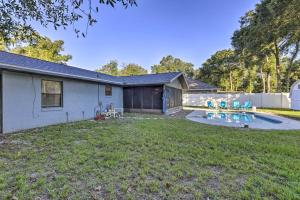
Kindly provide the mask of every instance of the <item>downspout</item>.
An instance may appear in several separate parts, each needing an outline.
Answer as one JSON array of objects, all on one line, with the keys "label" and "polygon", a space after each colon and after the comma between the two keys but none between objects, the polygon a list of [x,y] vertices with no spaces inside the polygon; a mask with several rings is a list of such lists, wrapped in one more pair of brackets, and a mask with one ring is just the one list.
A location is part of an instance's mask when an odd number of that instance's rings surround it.
[{"label": "downspout", "polygon": [[[98,113],[98,110],[101,114],[102,110],[102,102],[100,100],[100,83],[101,82],[97,83],[97,104],[94,109],[94,117],[96,117]],[[97,78],[99,78],[99,76],[97,73]]]}]

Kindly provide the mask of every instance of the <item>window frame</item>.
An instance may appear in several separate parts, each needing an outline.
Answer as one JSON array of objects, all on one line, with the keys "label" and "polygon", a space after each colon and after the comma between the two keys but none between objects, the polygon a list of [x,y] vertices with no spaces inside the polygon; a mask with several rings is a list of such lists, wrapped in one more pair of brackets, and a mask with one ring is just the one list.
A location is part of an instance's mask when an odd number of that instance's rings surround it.
[{"label": "window frame", "polygon": [[[113,87],[110,85],[105,85],[104,92],[106,97],[111,97],[113,92]],[[110,94],[107,94],[108,91],[106,90],[107,88],[108,86],[110,89]]]},{"label": "window frame", "polygon": [[[41,79],[41,94],[40,92],[41,96],[41,108],[44,109],[59,108],[63,108],[64,103],[63,102],[64,97],[63,92],[64,94],[63,85],[63,81],[59,80],[47,79]],[[47,93],[43,93],[43,83],[44,81],[53,82],[61,83],[60,84],[60,92],[61,90],[60,99],[60,105],[58,106],[44,106],[43,103],[43,95],[45,94],[49,94]]]}]

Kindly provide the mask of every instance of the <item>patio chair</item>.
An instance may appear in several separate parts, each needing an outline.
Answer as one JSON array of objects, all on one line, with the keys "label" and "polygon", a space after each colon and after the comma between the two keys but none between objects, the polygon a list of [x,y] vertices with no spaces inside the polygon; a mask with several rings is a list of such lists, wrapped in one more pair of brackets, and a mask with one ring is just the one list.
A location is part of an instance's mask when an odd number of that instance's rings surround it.
[{"label": "patio chair", "polygon": [[111,105],[108,105],[105,113],[106,118],[120,118],[123,114],[123,109],[119,108],[114,108],[113,104],[109,104]]},{"label": "patio chair", "polygon": [[245,110],[250,110],[252,107],[252,105],[250,101],[247,101],[244,103],[245,104],[240,107]]},{"label": "patio chair", "polygon": [[210,109],[214,109],[215,107],[212,101],[208,101],[207,103],[207,107]]},{"label": "patio chair", "polygon": [[240,102],[238,101],[233,101],[232,108],[233,109],[235,110],[239,110],[241,106],[240,107]]},{"label": "patio chair", "polygon": [[222,109],[227,109],[227,102],[223,101],[221,101],[219,107]]}]

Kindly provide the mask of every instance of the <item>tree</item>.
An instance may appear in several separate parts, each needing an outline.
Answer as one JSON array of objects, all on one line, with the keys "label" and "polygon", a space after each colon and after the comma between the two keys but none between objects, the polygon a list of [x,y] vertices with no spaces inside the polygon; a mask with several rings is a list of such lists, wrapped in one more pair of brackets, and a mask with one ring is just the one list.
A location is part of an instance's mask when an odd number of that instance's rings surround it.
[{"label": "tree", "polygon": [[187,76],[192,77],[193,77],[194,73],[193,65],[194,64],[183,61],[182,60],[178,58],[174,58],[173,56],[169,55],[167,56],[162,58],[162,59],[160,62],[160,64],[152,66],[151,69],[152,73],[156,73],[175,72],[182,72],[186,74]]},{"label": "tree", "polygon": [[10,49],[11,52],[18,54],[24,55],[30,57],[44,60],[64,64],[72,58],[72,56],[70,55],[62,55],[61,52],[64,51],[64,47],[63,49],[64,42],[61,40],[51,41],[49,38],[40,36],[38,33],[35,33],[35,37],[30,40],[26,40],[22,41],[18,40],[16,43],[16,47]]},{"label": "tree", "polygon": [[199,70],[199,75],[198,73],[197,78],[203,81],[217,86],[221,88],[226,91],[238,91],[243,82],[243,74],[244,72],[242,68],[240,67],[239,58],[233,50],[227,49],[229,50],[222,50],[217,52],[210,57],[202,66]]},{"label": "tree", "polygon": [[[283,54],[288,53],[291,57],[289,66],[292,66],[298,54],[299,50],[298,46],[300,39],[300,16],[299,12],[300,4],[300,0],[262,0],[260,4],[257,4],[255,10],[247,12],[241,19],[240,23],[241,25],[240,30],[236,31],[234,34],[232,43],[235,49],[240,51],[245,49],[255,55],[264,53],[266,57],[270,57],[274,56],[275,62],[277,91],[282,91],[283,89],[282,85],[283,79],[283,67],[281,62]],[[289,76],[286,80],[286,85],[289,85]],[[287,74],[289,74],[289,70],[287,70]]]},{"label": "tree", "polygon": [[118,69],[118,62],[115,60],[110,61],[108,64],[107,64],[101,67],[101,68],[95,71],[100,72],[102,73],[111,75],[116,76],[119,74]]},{"label": "tree", "polygon": [[83,31],[75,27],[80,23],[80,21],[86,21],[87,26],[85,27],[91,26],[97,22],[94,15],[99,12],[99,5],[104,4],[113,7],[118,3],[120,3],[126,8],[133,5],[137,5],[136,0],[100,0],[96,3],[91,0],[72,0],[46,1],[24,0],[19,0],[15,1],[9,0],[2,0],[0,3],[0,36],[8,40],[13,37],[25,36],[29,36],[35,31],[31,25],[32,21],[35,21],[44,27],[48,28],[49,26],[53,26],[55,30],[61,27],[65,29],[71,25],[78,36],[80,33],[85,37],[87,30]]},{"label": "tree", "polygon": [[148,73],[147,70],[140,66],[136,64],[132,64],[134,63],[126,65],[121,69],[120,74],[121,76],[125,76],[140,75],[146,74]]}]

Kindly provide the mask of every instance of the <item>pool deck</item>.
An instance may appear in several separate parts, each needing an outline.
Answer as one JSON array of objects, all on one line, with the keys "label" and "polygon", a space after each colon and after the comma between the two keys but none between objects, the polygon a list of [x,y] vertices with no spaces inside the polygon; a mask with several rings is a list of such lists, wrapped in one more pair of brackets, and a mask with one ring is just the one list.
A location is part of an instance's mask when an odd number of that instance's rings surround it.
[{"label": "pool deck", "polygon": [[[254,129],[275,130],[300,130],[300,121],[295,120],[275,115],[267,113],[257,112],[254,113],[257,115],[259,115],[267,117],[271,119],[278,120],[282,122],[282,123],[277,124],[257,119],[256,121],[248,123],[249,127],[249,128]],[[186,119],[196,122],[212,125],[219,126],[225,126],[230,127],[243,128],[245,124],[246,123],[231,123],[224,121],[220,121],[208,120],[202,116],[206,116],[206,112],[208,111],[212,112],[216,112],[219,110],[198,109],[192,112],[186,116]]]}]

